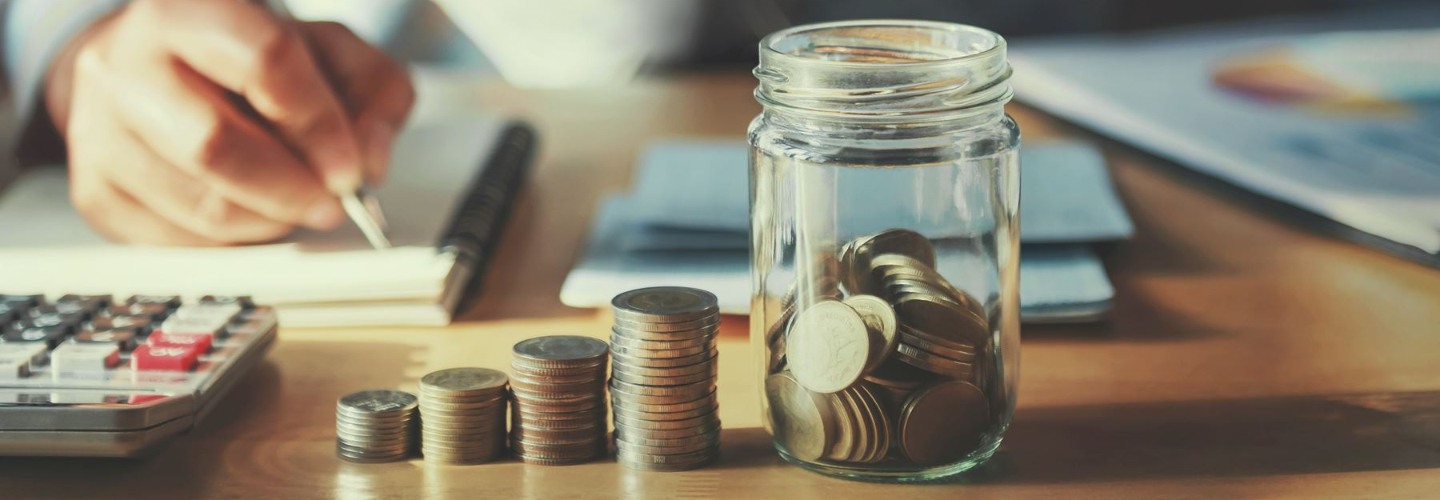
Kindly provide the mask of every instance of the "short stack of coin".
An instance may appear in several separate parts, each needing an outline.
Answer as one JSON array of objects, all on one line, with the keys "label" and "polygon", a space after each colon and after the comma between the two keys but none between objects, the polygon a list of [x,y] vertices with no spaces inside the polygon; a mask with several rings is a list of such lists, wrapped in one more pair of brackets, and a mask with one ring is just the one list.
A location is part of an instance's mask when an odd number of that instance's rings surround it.
[{"label": "short stack of coin", "polygon": [[588,462],[608,453],[605,399],[605,376],[608,358],[608,346],[601,340],[579,336],[545,336],[518,342],[513,349],[511,388],[514,398],[511,411],[512,425],[510,434],[511,446],[517,457],[527,463],[547,465],[567,465]]},{"label": "short stack of coin", "polygon": [[[834,268],[843,293],[838,298],[830,289],[798,286],[781,298],[781,311],[764,330],[770,363],[765,387],[771,427],[786,453],[800,460],[868,464],[891,457],[928,466],[958,460],[976,448],[993,424],[991,408],[1003,404],[1002,387],[986,379],[993,356],[990,325],[983,305],[936,272],[937,254],[927,237],[909,230],[893,229],[855,239],[839,248]],[[828,276],[804,275],[797,284],[828,282]]]},{"label": "short stack of coin", "polygon": [[369,390],[349,394],[339,399],[336,405],[337,455],[345,460],[364,463],[374,463],[401,460],[410,456],[414,448],[417,400],[415,396],[401,391],[387,390]]},{"label": "short stack of coin", "polygon": [[426,460],[450,464],[470,464],[488,462],[502,455],[505,448],[506,386],[508,378],[503,372],[484,368],[453,368],[430,373],[421,378],[418,404],[422,420],[421,450]]},{"label": "short stack of coin", "polygon": [[719,322],[717,298],[707,291],[681,287],[653,287],[623,293],[611,300],[615,321],[611,336],[612,372],[610,387],[618,461],[628,467],[642,470],[669,471],[689,470],[713,463],[719,456],[720,424],[715,388],[718,354],[714,344]]}]

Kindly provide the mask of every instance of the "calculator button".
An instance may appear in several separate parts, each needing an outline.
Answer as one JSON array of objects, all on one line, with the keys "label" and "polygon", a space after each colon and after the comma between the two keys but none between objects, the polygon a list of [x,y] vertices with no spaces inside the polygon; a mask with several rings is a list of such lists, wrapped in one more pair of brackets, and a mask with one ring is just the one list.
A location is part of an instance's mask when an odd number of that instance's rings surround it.
[{"label": "calculator button", "polygon": [[0,336],[0,342],[10,343],[14,342],[23,343],[42,343],[48,347],[53,348],[65,339],[71,331],[63,327],[36,327],[32,326],[14,330]]},{"label": "calculator button", "polygon": [[92,311],[108,307],[113,301],[113,296],[108,294],[102,295],[89,295],[67,294],[57,299],[54,304],[75,304],[82,305]]},{"label": "calculator button", "polygon": [[87,319],[89,314],[82,311],[75,311],[69,306],[61,307],[46,305],[32,308],[26,311],[26,315],[29,322],[35,326],[53,326],[66,325],[75,326]]},{"label": "calculator button", "polygon": [[178,307],[182,304],[180,296],[140,295],[134,295],[127,300],[127,304],[134,305],[161,305],[169,309],[173,309]]},{"label": "calculator button", "polygon": [[45,299],[43,295],[8,295],[0,294],[0,302],[18,309],[27,309],[31,307],[37,306],[45,303]]},{"label": "calculator button", "polygon": [[3,303],[0,303],[0,325],[7,325],[21,318],[21,312],[15,308]]},{"label": "calculator button", "polygon": [[59,346],[50,354],[52,369],[58,373],[85,373],[102,372],[109,368],[114,367],[119,361],[119,349],[113,344],[82,344],[68,343]]},{"label": "calculator button", "polygon": [[193,346],[156,346],[148,345],[139,345],[131,355],[132,368],[137,371],[188,371],[193,369],[197,362],[200,352]]},{"label": "calculator button", "polygon": [[199,334],[207,334],[215,336],[222,336],[224,329],[231,319],[216,317],[207,318],[203,317],[191,317],[187,318],[172,316],[154,330],[170,333]]},{"label": "calculator button", "polygon": [[227,323],[242,311],[241,306],[234,304],[203,304],[199,305],[185,305],[171,313],[169,320],[199,320],[216,322],[222,324]]},{"label": "calculator button", "polygon": [[8,342],[6,343],[0,343],[0,358],[16,358],[28,360],[31,364],[35,365],[42,364],[48,358],[49,346],[42,342]]},{"label": "calculator button", "polygon": [[125,316],[108,316],[98,317],[90,321],[87,325],[85,329],[93,329],[97,330],[123,328],[134,328],[137,335],[148,335],[152,329],[153,322],[151,318],[147,316],[135,316],[127,315]]},{"label": "calculator button", "polygon": [[250,296],[226,296],[209,295],[202,297],[199,301],[200,304],[231,304],[236,305],[245,310],[253,309],[255,306]]},{"label": "calculator button", "polygon": [[136,327],[93,328],[88,327],[69,339],[72,343],[94,343],[115,345],[122,351],[128,352],[136,348],[138,335]]},{"label": "calculator button", "polygon": [[214,335],[207,333],[173,333],[163,330],[157,330],[147,338],[146,343],[153,346],[175,346],[192,347],[198,350],[198,352],[209,352],[212,346]]}]

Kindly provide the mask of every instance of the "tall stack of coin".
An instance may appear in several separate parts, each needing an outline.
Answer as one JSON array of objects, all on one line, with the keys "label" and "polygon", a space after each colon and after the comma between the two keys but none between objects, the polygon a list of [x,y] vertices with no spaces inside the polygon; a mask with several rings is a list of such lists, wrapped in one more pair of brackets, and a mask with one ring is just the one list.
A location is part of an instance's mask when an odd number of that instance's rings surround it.
[{"label": "tall stack of coin", "polygon": [[609,350],[605,342],[593,338],[577,336],[545,336],[518,342],[513,348],[511,388],[513,392],[511,446],[516,455],[524,462],[547,465],[565,465],[583,463],[605,455],[608,451],[605,400],[605,373]]},{"label": "tall stack of coin", "polygon": [[404,459],[413,452],[417,401],[414,395],[400,391],[388,390],[369,390],[349,394],[339,399],[336,405],[337,455],[349,461],[365,463],[389,462]]},{"label": "tall stack of coin", "polygon": [[506,387],[508,378],[503,372],[485,368],[453,368],[430,373],[421,378],[418,404],[422,420],[421,446],[424,457],[429,460],[452,464],[466,464],[487,462],[500,456],[505,449]]},{"label": "tall stack of coin", "polygon": [[721,427],[715,390],[718,354],[714,344],[719,322],[717,299],[707,291],[681,287],[655,287],[630,291],[616,296],[612,301],[615,320],[611,338],[612,361],[611,396],[617,454],[620,463],[635,469],[663,471],[689,470],[710,464],[718,458]]},{"label": "tall stack of coin", "polygon": [[[812,294],[798,285],[782,299],[782,312],[766,330],[766,343],[771,352],[765,391],[775,436],[789,454],[802,460],[871,464],[890,456],[917,464],[938,464],[956,460],[975,449],[993,425],[991,407],[1003,399],[985,377],[993,354],[989,320],[981,303],[936,272],[937,254],[927,238],[910,230],[894,229],[856,239],[839,248],[836,268],[842,291],[839,297],[826,288]],[[797,284],[828,281],[825,276],[801,276]]]}]

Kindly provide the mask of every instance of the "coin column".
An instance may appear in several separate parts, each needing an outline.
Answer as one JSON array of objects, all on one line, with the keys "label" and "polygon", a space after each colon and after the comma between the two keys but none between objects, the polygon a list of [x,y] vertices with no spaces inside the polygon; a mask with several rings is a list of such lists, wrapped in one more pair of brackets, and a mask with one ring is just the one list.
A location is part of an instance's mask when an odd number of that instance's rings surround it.
[{"label": "coin column", "polygon": [[545,465],[565,465],[583,463],[607,454],[605,399],[605,376],[608,347],[602,340],[580,336],[544,336],[518,342],[513,349],[511,385],[514,397],[512,412],[511,447],[522,462]]},{"label": "coin column", "polygon": [[421,442],[422,452],[426,460],[454,464],[471,464],[491,461],[500,456],[505,448],[506,375],[502,372],[484,368],[454,368],[430,373],[420,379],[419,406],[422,423]]},{"label": "coin column", "polygon": [[612,361],[611,398],[618,461],[628,467],[642,470],[675,471],[692,469],[712,463],[719,455],[720,422],[715,387],[718,357],[714,342],[720,320],[715,296],[702,290],[677,287],[658,287],[625,292],[611,301],[615,318],[611,338]]},{"label": "coin column", "polygon": [[401,391],[385,390],[371,390],[353,393],[338,399],[336,406],[337,455],[348,461],[364,463],[390,462],[407,458],[413,452],[417,402],[415,396]]}]

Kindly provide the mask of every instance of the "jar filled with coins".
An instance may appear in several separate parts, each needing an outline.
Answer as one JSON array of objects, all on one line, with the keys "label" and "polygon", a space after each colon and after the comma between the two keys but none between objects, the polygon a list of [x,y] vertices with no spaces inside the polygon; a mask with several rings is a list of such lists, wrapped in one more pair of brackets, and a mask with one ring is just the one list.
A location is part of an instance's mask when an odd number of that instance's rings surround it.
[{"label": "jar filled with coins", "polygon": [[825,474],[870,480],[927,481],[954,475],[983,463],[997,450],[1014,412],[1019,353],[1019,130],[1003,109],[1012,96],[1004,39],[993,32],[965,25],[915,21],[853,21],[802,26],[775,33],[761,42],[756,95],[764,110],[750,125],[753,286],[752,340],[764,370],[762,406],[778,452],[788,461]]}]

